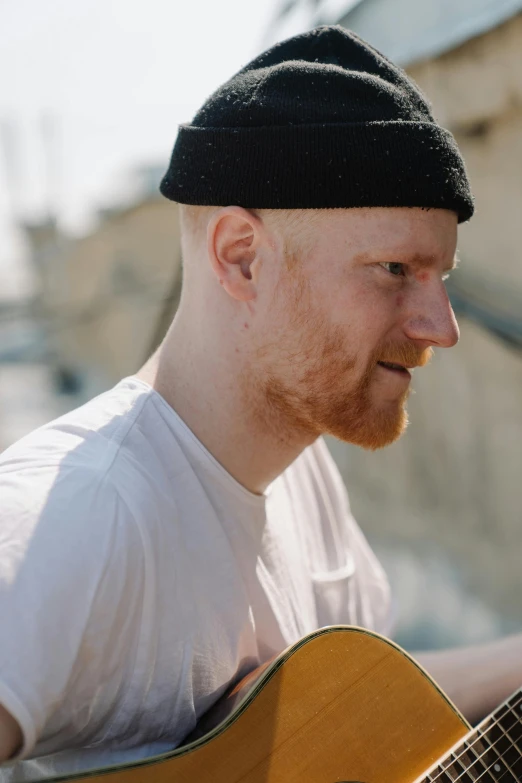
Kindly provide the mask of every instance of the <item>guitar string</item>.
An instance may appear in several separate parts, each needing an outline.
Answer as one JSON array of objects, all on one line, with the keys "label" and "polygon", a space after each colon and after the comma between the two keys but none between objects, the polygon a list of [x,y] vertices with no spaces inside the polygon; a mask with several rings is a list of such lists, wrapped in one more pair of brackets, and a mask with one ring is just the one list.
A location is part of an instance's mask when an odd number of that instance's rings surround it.
[{"label": "guitar string", "polygon": [[[474,759],[471,764],[468,765],[468,769],[457,776],[451,783],[456,783],[468,774],[468,770],[486,754],[490,750],[496,746],[497,742],[490,744],[482,754]],[[497,752],[498,758],[489,766],[485,768],[477,778],[471,779],[473,783],[477,783],[492,769],[493,769],[498,762],[504,760],[504,754]],[[506,774],[510,774],[510,770],[506,768],[502,773],[502,775],[496,780],[500,781]],[[432,779],[434,782],[441,779],[446,770],[442,770],[444,771]],[[460,761],[461,757],[467,752],[466,750],[452,761],[452,765],[456,761]],[[477,738],[471,747],[480,739],[481,738]]]},{"label": "guitar string", "polygon": [[[499,760],[504,760],[504,755],[499,753],[499,758],[492,764],[488,767],[477,777],[473,783],[477,783],[482,778],[497,764]],[[512,774],[506,763],[506,769],[502,773],[496,780],[499,781],[507,775],[512,775]],[[463,776],[461,775],[454,780],[457,781]]]},{"label": "guitar string", "polygon": [[[498,761],[503,761],[505,756],[497,751],[498,757],[490,766],[486,767],[476,779],[473,783],[477,783],[491,770],[498,764]],[[493,743],[481,755],[476,758],[468,768],[470,768],[486,754],[496,743]],[[505,764],[506,768],[502,773],[497,779],[499,782],[506,774],[511,774],[509,768]],[[466,773],[466,771],[458,776],[453,783],[461,779]]]},{"label": "guitar string", "polygon": [[[516,701],[512,706],[511,704],[509,709],[514,712],[514,709],[522,705],[522,694],[518,701]],[[471,748],[479,741],[485,736],[485,732],[481,732],[478,728],[479,735],[471,744]],[[497,718],[497,719],[488,725],[487,728],[488,731],[500,723],[501,718]],[[462,757],[467,751],[465,748],[460,755],[455,757],[455,761],[459,761]],[[486,753],[488,749],[476,759],[478,760]],[[497,742],[490,744],[490,748],[497,744]],[[440,778],[440,774],[439,776],[434,778],[434,782]],[[498,742],[502,738],[499,738]],[[501,755],[500,758],[504,758]],[[459,778],[455,779],[458,780]]]},{"label": "guitar string", "polygon": [[[471,748],[485,736],[486,732],[481,732],[479,728],[479,735],[470,745]],[[495,743],[490,743],[490,747],[485,750],[476,760],[480,760],[485,753],[487,753],[489,749],[493,748],[502,738],[501,736]],[[509,708],[512,712],[516,708],[522,705],[522,696]],[[501,718],[498,718],[487,726],[488,731],[500,723]],[[460,755],[455,757],[455,761],[459,761],[467,751],[465,748]],[[503,755],[499,753],[499,758],[503,760]],[[460,776],[455,780],[459,780]],[[436,781],[437,777],[433,779]]]},{"label": "guitar string", "polygon": [[[475,779],[474,783],[477,783],[497,764],[499,760],[504,760],[504,755],[497,751],[498,757],[490,766],[483,770],[479,776]],[[468,765],[468,769],[470,768],[478,761],[502,739],[502,736],[495,742],[490,744],[481,755],[476,757],[472,764]],[[452,782],[455,783],[460,780],[467,774],[467,769]],[[459,756],[455,757],[454,761],[459,761],[468,750],[464,750]],[[471,748],[484,736],[484,733],[471,743]],[[498,719],[488,726],[488,730],[499,723],[501,719]],[[510,774],[508,767],[498,779],[500,781],[506,774]],[[513,705],[513,708],[519,706],[522,702],[522,698]],[[443,773],[439,773],[434,779],[435,782],[440,779]]]},{"label": "guitar string", "polygon": [[[475,780],[478,781],[490,770],[494,767],[498,760],[504,760],[504,755],[498,752],[499,759],[484,770]],[[488,748],[479,756],[478,756],[468,768],[478,761],[502,739],[502,736],[495,742],[490,744]],[[485,736],[485,732],[481,732],[477,738],[470,744],[471,748]],[[517,702],[509,706],[512,711],[516,708],[522,705],[522,695]],[[500,723],[500,717],[487,726],[488,731]],[[455,757],[454,761],[460,761],[460,760],[468,750],[464,749],[461,754]],[[465,771],[457,777],[453,783],[455,783],[463,778],[467,771]],[[433,783],[441,779],[444,771],[433,778]],[[502,777],[509,773],[508,768],[502,775]]]},{"label": "guitar string", "polygon": [[[479,776],[475,779],[474,783],[478,782],[482,778],[500,761],[504,760],[504,755],[497,751],[498,759],[494,761],[491,765],[483,770]],[[477,755],[473,762],[468,766],[468,770],[499,742],[502,737],[500,737],[496,742],[490,743],[480,756]],[[460,780],[467,774],[467,769],[451,782],[456,783]],[[455,761],[459,761],[468,750],[466,749],[452,761],[452,765]],[[471,749],[484,735],[483,733],[482,735],[476,738],[470,746]],[[445,771],[444,770],[440,773],[432,780],[436,781],[441,779]],[[509,768],[507,768],[498,779],[500,781],[506,774],[510,774]],[[488,729],[498,724],[500,719],[498,719],[488,726]],[[513,705],[513,707],[517,707],[522,703],[522,699]]]}]

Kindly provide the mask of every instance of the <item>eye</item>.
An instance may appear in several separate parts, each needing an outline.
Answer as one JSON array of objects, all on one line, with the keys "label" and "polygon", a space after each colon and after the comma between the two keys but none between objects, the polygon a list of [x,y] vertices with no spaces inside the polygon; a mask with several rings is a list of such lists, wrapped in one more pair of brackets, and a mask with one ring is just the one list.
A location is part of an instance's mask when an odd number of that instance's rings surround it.
[{"label": "eye", "polygon": [[384,262],[379,264],[385,269],[392,275],[398,277],[405,276],[405,264],[398,262]]}]

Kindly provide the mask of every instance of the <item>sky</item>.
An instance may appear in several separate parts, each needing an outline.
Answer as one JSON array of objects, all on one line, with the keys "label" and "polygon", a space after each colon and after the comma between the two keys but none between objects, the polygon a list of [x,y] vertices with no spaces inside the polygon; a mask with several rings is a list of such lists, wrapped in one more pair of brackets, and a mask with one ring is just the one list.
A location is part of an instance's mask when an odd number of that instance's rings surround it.
[{"label": "sky", "polygon": [[167,164],[179,123],[189,121],[208,95],[266,46],[269,27],[280,0],[64,0],[0,0],[0,129],[3,146],[0,150],[0,295],[23,292],[27,279],[23,262],[24,246],[19,233],[13,230],[16,218],[37,219],[44,215],[49,205],[55,210],[64,229],[81,234],[91,227],[98,208],[127,199],[133,184],[128,172],[138,164]]}]

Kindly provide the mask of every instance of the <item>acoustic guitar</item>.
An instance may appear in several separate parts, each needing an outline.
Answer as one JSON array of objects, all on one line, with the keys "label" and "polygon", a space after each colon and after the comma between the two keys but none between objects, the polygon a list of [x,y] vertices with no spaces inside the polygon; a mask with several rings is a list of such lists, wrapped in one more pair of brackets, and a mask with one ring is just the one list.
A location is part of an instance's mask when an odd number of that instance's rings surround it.
[{"label": "acoustic guitar", "polygon": [[473,729],[425,671],[399,647],[383,637],[363,629],[349,626],[332,626],[310,634],[232,689],[181,747],[169,753],[145,760],[58,779],[90,781],[99,776],[101,783],[443,783],[451,782],[512,783],[522,780],[522,690],[516,693],[477,727]]}]

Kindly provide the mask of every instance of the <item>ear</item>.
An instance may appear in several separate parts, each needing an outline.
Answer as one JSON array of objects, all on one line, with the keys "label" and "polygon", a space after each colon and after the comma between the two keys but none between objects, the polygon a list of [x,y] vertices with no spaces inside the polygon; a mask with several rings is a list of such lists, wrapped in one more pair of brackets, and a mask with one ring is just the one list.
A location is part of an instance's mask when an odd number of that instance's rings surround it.
[{"label": "ear", "polygon": [[209,259],[213,270],[219,282],[230,296],[241,301],[256,299],[259,262],[259,250],[262,242],[263,230],[262,222],[244,208],[232,206],[224,208],[213,214],[207,229],[207,247]]}]

